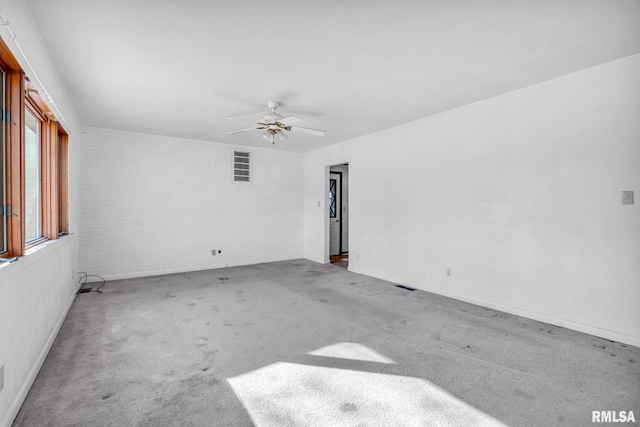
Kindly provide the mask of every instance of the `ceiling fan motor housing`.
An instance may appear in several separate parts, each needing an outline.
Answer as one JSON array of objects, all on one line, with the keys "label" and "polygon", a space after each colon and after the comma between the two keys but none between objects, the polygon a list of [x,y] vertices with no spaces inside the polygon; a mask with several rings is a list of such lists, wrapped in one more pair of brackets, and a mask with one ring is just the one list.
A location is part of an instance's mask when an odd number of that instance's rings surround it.
[{"label": "ceiling fan motor housing", "polygon": [[[255,129],[260,130],[265,130],[263,137],[267,140],[273,143],[278,142],[282,142],[287,140],[287,136],[284,131],[292,131],[292,125],[301,121],[299,117],[291,115],[286,116],[286,117],[279,114],[275,111],[280,105],[280,103],[276,101],[269,101],[266,105],[271,109],[271,113],[261,117],[257,127],[239,130],[239,131],[228,132],[229,135],[251,131]],[[319,136],[324,136],[325,131],[297,126],[294,129],[304,132]]]},{"label": "ceiling fan motor housing", "polygon": [[271,114],[269,114],[264,116],[260,119],[261,123],[266,124],[274,124],[279,121],[279,119],[283,118],[283,116],[275,113]]}]

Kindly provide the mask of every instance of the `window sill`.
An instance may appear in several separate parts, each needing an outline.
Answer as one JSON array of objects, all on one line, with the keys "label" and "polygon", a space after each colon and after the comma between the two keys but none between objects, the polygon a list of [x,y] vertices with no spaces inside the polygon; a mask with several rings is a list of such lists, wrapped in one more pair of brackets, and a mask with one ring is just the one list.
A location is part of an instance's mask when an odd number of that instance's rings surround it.
[{"label": "window sill", "polygon": [[11,263],[0,263],[0,285],[5,278],[6,279],[16,274],[25,268],[33,267],[34,263],[38,262],[43,257],[67,245],[67,244],[76,239],[71,235],[66,235],[54,240],[48,240],[38,241],[36,245],[33,245],[27,249],[25,255],[20,257],[15,261]]},{"label": "window sill", "polygon": [[36,251],[37,250],[52,241],[54,240],[52,240],[42,237],[25,244],[25,256]]}]

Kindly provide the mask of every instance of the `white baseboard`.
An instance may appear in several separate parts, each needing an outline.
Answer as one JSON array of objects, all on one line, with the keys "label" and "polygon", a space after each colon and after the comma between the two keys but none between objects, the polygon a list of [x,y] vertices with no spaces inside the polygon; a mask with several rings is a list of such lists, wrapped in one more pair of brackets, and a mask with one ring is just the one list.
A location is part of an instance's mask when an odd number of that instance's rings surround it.
[{"label": "white baseboard", "polygon": [[430,292],[477,305],[493,309],[527,318],[572,330],[607,339],[609,340],[640,347],[640,337],[637,337],[589,325],[583,324],[569,320],[529,311],[513,307],[479,299],[466,297],[453,294],[448,295],[444,292],[428,290]]},{"label": "white baseboard", "polygon": [[[413,284],[407,283],[410,286],[428,292],[488,308],[493,309],[527,318],[565,328],[633,346],[640,347],[640,337],[609,330],[557,317],[547,315],[493,302],[457,294],[443,290],[430,288]],[[381,277],[376,278],[394,283],[400,283],[397,281],[389,278]],[[363,272],[355,271],[349,268],[349,271],[359,274],[369,275]]]},{"label": "white baseboard", "polygon": [[[305,258],[297,257],[296,258],[274,259],[248,263],[235,263],[233,264],[212,266],[202,265],[175,268],[163,269],[145,270],[132,272],[113,274],[100,274],[98,275],[107,281],[122,280],[158,276],[193,272],[200,271],[214,270],[228,268],[277,262],[290,261]],[[92,283],[101,282],[101,280],[95,277],[90,276],[87,283]]]},{"label": "white baseboard", "polygon": [[11,427],[11,426],[17,415],[47,356],[73,303],[76,296],[76,288],[70,298],[70,299],[58,320],[47,341],[24,383],[15,397],[9,408],[8,412],[0,423],[0,427]]}]

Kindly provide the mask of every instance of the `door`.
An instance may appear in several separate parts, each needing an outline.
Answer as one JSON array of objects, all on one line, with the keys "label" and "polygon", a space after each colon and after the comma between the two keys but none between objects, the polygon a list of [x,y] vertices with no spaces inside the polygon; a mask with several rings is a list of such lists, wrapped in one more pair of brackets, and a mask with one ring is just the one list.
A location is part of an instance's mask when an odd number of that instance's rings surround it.
[{"label": "door", "polygon": [[341,226],[340,222],[341,218],[341,174],[332,172],[330,173],[328,201],[329,209],[330,236],[329,239],[331,256],[341,254]]}]

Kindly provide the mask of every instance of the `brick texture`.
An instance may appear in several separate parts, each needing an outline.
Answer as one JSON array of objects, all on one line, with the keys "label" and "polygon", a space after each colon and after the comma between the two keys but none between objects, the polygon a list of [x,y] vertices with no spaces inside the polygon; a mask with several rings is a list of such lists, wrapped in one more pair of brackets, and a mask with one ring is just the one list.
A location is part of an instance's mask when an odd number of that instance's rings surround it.
[{"label": "brick texture", "polygon": [[[96,128],[84,128],[82,138],[80,241],[82,271],[112,279],[250,264],[299,258],[303,257],[302,172],[302,154],[259,148],[248,148],[253,154],[253,180],[251,184],[232,182],[233,149],[248,149],[239,146]],[[212,257],[212,249],[222,250],[221,254]]]}]

